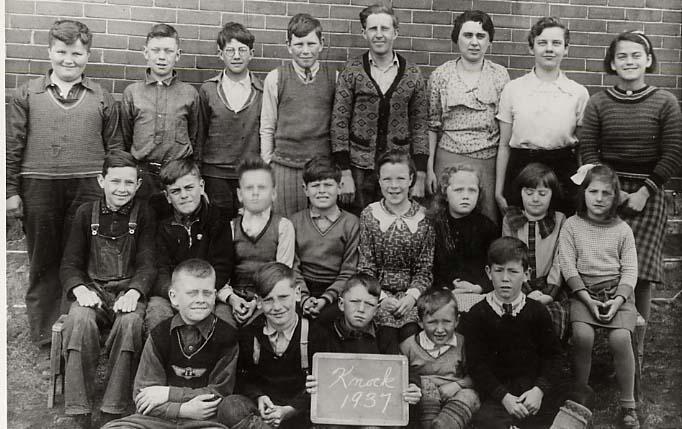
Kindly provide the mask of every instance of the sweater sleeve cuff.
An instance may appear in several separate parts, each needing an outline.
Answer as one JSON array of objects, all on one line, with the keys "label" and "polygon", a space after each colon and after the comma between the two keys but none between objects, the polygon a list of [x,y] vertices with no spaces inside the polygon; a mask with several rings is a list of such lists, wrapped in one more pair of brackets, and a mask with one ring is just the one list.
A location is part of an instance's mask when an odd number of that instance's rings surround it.
[{"label": "sweater sleeve cuff", "polygon": [[176,403],[180,403],[182,402],[183,394],[183,389],[179,387],[173,386],[169,386],[169,393],[168,402]]},{"label": "sweater sleeve cuff", "polygon": [[584,282],[582,280],[579,276],[575,276],[566,280],[566,282],[571,292],[576,292],[580,290],[585,288]]},{"label": "sweater sleeve cuff", "polygon": [[559,286],[554,284],[548,284],[545,288],[543,292],[545,294],[552,297],[554,299],[557,295],[559,290]]},{"label": "sweater sleeve cuff", "polygon": [[414,154],[413,157],[417,171],[426,172],[427,168],[428,160],[428,154]]},{"label": "sweater sleeve cuff", "polygon": [[550,391],[551,385],[550,381],[544,377],[538,377],[535,384],[545,395]]},{"label": "sweater sleeve cuff", "polygon": [[170,420],[176,420],[179,418],[180,408],[182,404],[177,402],[172,402],[174,403],[169,403],[167,408],[166,417]]},{"label": "sweater sleeve cuff", "polygon": [[346,170],[350,169],[350,156],[349,151],[342,151],[338,152],[334,152],[332,155],[334,161],[338,166],[342,170]]},{"label": "sweater sleeve cuff", "polygon": [[614,297],[620,295],[624,297],[626,301],[628,296],[632,295],[634,289],[633,286],[626,284],[619,284],[617,288],[616,289]]},{"label": "sweater sleeve cuff", "polygon": [[331,290],[327,290],[320,296],[328,302],[328,304],[333,304],[336,300],[337,299],[336,292]]},{"label": "sweater sleeve cuff", "polygon": [[495,401],[499,402],[503,401],[502,400],[509,391],[503,385],[499,385],[491,392],[491,396]]}]

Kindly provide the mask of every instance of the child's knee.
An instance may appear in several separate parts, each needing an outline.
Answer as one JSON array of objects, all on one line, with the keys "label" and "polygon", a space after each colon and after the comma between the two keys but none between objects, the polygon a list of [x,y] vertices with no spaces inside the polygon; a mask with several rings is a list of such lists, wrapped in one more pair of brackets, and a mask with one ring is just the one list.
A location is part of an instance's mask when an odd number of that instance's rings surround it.
[{"label": "child's knee", "polygon": [[250,399],[242,395],[229,395],[220,402],[217,412],[217,420],[221,423],[231,427],[238,425],[241,421],[257,414],[257,408],[255,403]]},{"label": "child's knee", "polygon": [[453,399],[461,402],[467,406],[472,412],[476,412],[480,407],[480,400],[477,392],[473,389],[468,388],[464,388],[457,392],[453,398]]},{"label": "child's knee", "polygon": [[625,329],[613,329],[609,334],[609,340],[610,346],[614,349],[631,349],[632,345],[631,338],[631,332]]},{"label": "child's knee", "polygon": [[69,325],[73,326],[77,325],[81,326],[82,325],[92,325],[96,326],[96,310],[92,307],[84,307],[80,305],[76,302],[71,305],[65,324],[65,329],[69,330]]},{"label": "child's knee", "polygon": [[572,325],[572,338],[574,345],[579,346],[592,346],[594,339],[594,329],[589,325],[585,323],[579,322],[574,322]]}]

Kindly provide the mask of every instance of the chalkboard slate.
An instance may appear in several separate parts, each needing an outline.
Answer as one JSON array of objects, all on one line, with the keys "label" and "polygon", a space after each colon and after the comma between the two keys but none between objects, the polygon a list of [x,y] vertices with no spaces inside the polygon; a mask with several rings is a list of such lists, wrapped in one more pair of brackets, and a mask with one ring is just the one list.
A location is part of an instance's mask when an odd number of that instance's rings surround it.
[{"label": "chalkboard slate", "polygon": [[405,356],[366,354],[336,353],[316,353],[313,357],[313,374],[318,381],[317,393],[311,396],[311,422],[318,424],[370,425],[377,426],[403,426],[408,424],[409,416],[408,404],[403,400],[402,394],[408,387],[408,362]]}]

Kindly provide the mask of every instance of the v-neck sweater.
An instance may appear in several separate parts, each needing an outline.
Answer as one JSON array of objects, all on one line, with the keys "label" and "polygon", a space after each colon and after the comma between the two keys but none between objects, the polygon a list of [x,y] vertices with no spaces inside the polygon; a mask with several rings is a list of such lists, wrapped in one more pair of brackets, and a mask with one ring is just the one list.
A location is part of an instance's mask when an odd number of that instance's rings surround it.
[{"label": "v-neck sweater", "polygon": [[472,387],[472,380],[466,375],[464,361],[464,338],[461,334],[455,333],[458,345],[455,347],[450,347],[447,351],[436,357],[431,356],[419,343],[417,340],[419,333],[407,338],[400,346],[401,353],[408,358],[409,366],[409,377],[411,382],[419,383],[420,376],[433,376],[443,384],[451,382],[457,382],[463,387]]},{"label": "v-neck sweater", "polygon": [[252,277],[256,270],[266,263],[276,261],[279,238],[279,228],[281,216],[271,213],[270,218],[265,226],[258,235],[254,237],[247,235],[243,229],[241,215],[232,221],[233,231],[234,261],[233,287],[238,288],[253,288]]}]

